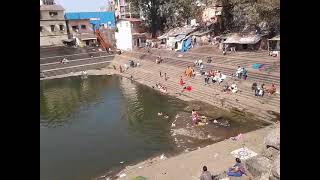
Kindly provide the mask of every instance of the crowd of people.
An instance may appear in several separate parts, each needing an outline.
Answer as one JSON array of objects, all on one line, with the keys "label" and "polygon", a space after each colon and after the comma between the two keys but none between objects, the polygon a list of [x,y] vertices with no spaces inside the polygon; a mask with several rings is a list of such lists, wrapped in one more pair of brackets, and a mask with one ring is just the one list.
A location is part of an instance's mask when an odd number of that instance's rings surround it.
[{"label": "crowd of people", "polygon": [[226,77],[226,75],[222,74],[221,71],[217,70],[214,71],[213,70],[207,71],[204,73],[204,77],[205,85],[208,85],[210,81],[211,78],[212,83],[216,83],[216,82],[220,85]]},{"label": "crowd of people", "polygon": [[238,79],[242,79],[242,77],[245,81],[246,80],[248,75],[246,74],[248,73],[247,69],[246,69],[243,67],[238,66],[238,68],[236,72],[236,77],[237,75]]},{"label": "crowd of people", "polygon": [[167,92],[167,87],[161,84],[161,83],[157,83],[159,84],[156,84],[156,86],[160,91],[161,93],[166,94]]},{"label": "crowd of people", "polygon": [[265,87],[265,84],[261,84],[261,85],[259,88],[256,82],[255,81],[252,85],[252,91],[254,91],[254,95],[258,97],[263,97],[265,93],[265,92],[270,96],[276,93],[276,86],[273,84],[268,88]]}]

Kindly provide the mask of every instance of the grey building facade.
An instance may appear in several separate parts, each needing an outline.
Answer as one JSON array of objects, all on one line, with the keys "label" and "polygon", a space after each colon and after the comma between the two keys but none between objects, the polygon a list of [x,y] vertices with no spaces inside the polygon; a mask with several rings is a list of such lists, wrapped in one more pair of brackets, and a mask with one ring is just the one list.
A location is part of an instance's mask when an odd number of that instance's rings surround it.
[{"label": "grey building facade", "polygon": [[68,39],[66,22],[64,17],[64,13],[65,9],[60,5],[54,4],[43,4],[45,5],[40,5],[40,46],[59,45],[63,45],[62,41]]}]

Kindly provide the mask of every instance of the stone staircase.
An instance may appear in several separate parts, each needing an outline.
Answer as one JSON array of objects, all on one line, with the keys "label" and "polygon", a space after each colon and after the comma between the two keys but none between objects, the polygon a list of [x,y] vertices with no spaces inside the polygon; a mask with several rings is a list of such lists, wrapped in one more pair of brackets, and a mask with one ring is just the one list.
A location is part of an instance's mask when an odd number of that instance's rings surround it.
[{"label": "stone staircase", "polygon": [[[109,65],[111,60],[113,60],[114,56],[109,54],[105,51],[98,51],[98,48],[91,48],[93,47],[85,48],[75,48],[60,46],[56,46],[52,47],[48,47],[44,48],[44,47],[40,48],[40,70],[44,73],[45,77],[49,77],[66,74],[73,72],[77,72],[82,71],[94,69],[101,69]],[[60,62],[65,56],[69,60],[69,64],[60,64]]]},{"label": "stone staircase", "polygon": [[[203,77],[199,76],[194,79],[189,79],[183,78],[187,85],[191,85],[193,89],[190,93],[186,92],[182,96],[189,98],[195,99],[220,107],[226,109],[230,109],[234,108],[247,111],[247,112],[255,114],[258,118],[266,121],[271,123],[274,116],[267,112],[272,111],[279,113],[279,109],[280,101],[278,96],[270,97],[258,98],[254,96],[250,89],[244,84],[241,86],[239,86],[240,92],[236,94],[229,94],[221,92],[222,87],[217,85],[205,86],[202,78]],[[167,86],[169,94],[177,96],[180,96],[176,94],[180,92],[182,88],[178,84],[180,77],[183,73],[184,69],[171,66],[165,64],[161,64],[157,65],[153,62],[146,60],[136,60],[143,64],[142,66],[137,68],[128,68],[130,69],[121,75],[128,77],[132,75],[135,80],[151,87],[158,83],[161,83]],[[113,63],[117,67],[126,63],[128,64],[128,59],[133,58],[129,57],[120,56],[122,57],[116,59]],[[163,75],[165,71],[169,78],[167,81],[159,77],[159,71],[161,70]]]},{"label": "stone staircase", "polygon": [[[266,84],[272,84],[272,83],[276,85],[279,90],[280,88],[280,77],[278,76],[271,75],[267,75],[263,73],[255,72],[248,70],[248,76],[247,80],[254,82],[256,82],[259,84],[265,83]],[[164,63],[166,63],[177,67],[181,67],[185,68],[188,66],[193,66],[193,63],[195,59],[189,59],[184,56],[183,58],[176,58],[168,56],[160,56],[164,58]],[[205,68],[205,70],[216,69],[220,70],[223,74],[229,75],[234,74],[237,67],[237,66],[232,67],[225,65],[220,65],[212,63],[208,63],[204,62]],[[130,56],[134,58],[152,61],[153,62],[155,62],[155,58],[159,55],[151,54],[144,54],[137,52],[130,52],[123,54],[129,56]]]}]

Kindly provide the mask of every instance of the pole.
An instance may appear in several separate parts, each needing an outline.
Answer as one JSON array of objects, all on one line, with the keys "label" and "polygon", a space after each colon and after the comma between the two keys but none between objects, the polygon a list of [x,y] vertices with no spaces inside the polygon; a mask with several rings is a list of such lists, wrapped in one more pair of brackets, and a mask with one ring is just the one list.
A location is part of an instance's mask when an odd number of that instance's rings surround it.
[{"label": "pole", "polygon": [[129,2],[129,15],[131,19],[131,2]]}]

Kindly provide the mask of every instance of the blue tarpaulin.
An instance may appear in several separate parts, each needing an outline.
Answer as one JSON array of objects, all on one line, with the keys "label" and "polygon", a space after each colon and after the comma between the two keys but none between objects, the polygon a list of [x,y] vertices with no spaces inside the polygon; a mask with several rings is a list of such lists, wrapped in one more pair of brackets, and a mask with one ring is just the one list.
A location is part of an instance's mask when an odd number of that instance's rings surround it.
[{"label": "blue tarpaulin", "polygon": [[191,35],[190,37],[184,40],[182,46],[181,52],[185,52],[190,48],[192,39],[191,40]]}]

